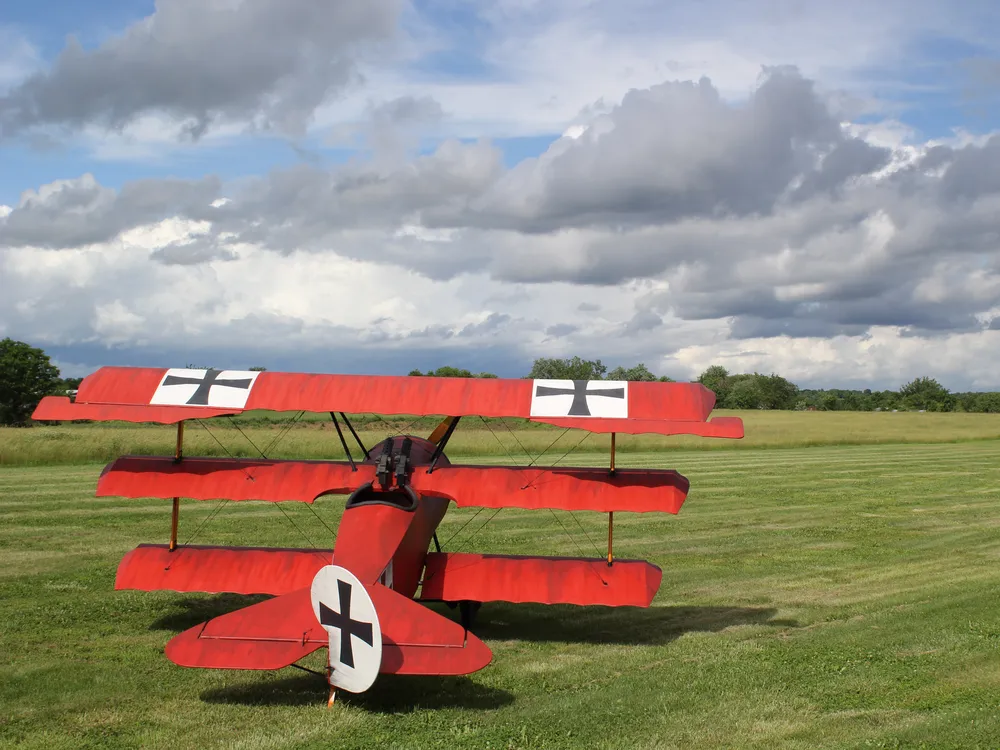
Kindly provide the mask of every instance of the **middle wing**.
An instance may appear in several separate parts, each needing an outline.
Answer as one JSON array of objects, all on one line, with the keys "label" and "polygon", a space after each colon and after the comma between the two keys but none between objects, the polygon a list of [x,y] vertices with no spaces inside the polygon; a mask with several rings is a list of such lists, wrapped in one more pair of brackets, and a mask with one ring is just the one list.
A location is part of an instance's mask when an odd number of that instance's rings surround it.
[{"label": "middle wing", "polygon": [[[462,507],[514,508],[678,513],[687,495],[689,481],[676,471],[657,469],[618,469],[613,475],[603,468],[520,467],[447,465],[428,471],[427,467],[414,467],[409,483],[420,494],[445,497]],[[214,499],[312,502],[323,494],[347,494],[376,479],[376,466],[360,463],[355,470],[347,462],[186,458],[179,462],[169,457],[144,457],[126,456],[106,466],[98,484],[96,496]]]}]

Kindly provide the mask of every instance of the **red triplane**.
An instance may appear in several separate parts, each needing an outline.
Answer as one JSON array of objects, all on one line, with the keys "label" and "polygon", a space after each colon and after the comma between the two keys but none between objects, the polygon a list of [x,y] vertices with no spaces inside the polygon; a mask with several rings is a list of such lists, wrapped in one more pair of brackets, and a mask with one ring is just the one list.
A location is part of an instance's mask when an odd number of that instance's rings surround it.
[{"label": "red triplane", "polygon": [[[320,648],[329,648],[327,676],[332,690],[367,691],[379,674],[459,675],[475,672],[491,662],[491,650],[469,630],[472,608],[488,601],[648,607],[661,583],[661,569],[647,562],[612,558],[613,512],[678,512],[686,496],[689,481],[674,470],[614,468],[615,433],[742,438],[743,426],[739,418],[709,418],[715,394],[696,383],[367,376],[245,371],[106,367],[84,379],[74,402],[62,397],[45,397],[32,416],[38,420],[119,420],[177,425],[177,453],[172,457],[124,456],[107,465],[98,482],[96,496],[173,499],[170,544],[142,544],[122,558],[114,588],[270,595],[274,597],[185,630],[165,645],[168,659],[184,667],[273,670],[289,666]],[[436,530],[451,501],[460,507],[586,510],[609,514],[607,559],[517,556],[446,552],[437,547]],[[177,545],[179,498],[311,502],[328,493],[349,495],[332,550]],[[347,456],[347,461],[195,458],[182,455],[183,421],[239,414],[251,410],[329,412]],[[472,466],[451,464],[444,451],[461,417],[512,418],[611,435],[610,468]],[[369,412],[382,415],[447,415],[429,437],[397,436],[366,449],[346,415]],[[427,601],[462,602],[461,624],[420,605]],[[341,422],[357,442],[361,458],[353,458]]]}]

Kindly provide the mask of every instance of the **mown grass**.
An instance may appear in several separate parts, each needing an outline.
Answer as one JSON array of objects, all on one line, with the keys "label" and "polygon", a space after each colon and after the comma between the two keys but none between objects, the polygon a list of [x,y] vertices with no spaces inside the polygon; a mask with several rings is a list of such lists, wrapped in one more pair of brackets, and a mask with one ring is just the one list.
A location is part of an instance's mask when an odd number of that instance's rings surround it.
[{"label": "mown grass", "polygon": [[[1000,414],[720,411],[716,415],[736,415],[745,421],[746,437],[739,440],[678,436],[674,437],[618,435],[617,450],[625,454],[685,450],[716,450],[772,448],[854,444],[937,443],[1000,438]],[[111,460],[123,454],[164,455],[174,451],[175,427],[169,426],[98,423],[39,426],[29,429],[0,429],[0,465],[47,465]],[[343,451],[330,421],[310,414],[293,423],[294,415],[255,414],[232,419],[203,420],[186,425],[185,442],[187,455],[259,457],[260,451],[277,458],[344,458]],[[528,423],[524,420],[488,420],[467,417],[456,431],[449,446],[449,455],[506,457],[516,461],[527,453],[558,459],[566,452],[608,451],[610,437]],[[361,437],[368,447],[391,434],[408,431],[427,436],[439,420],[432,418],[368,418],[357,419]]]},{"label": "mown grass", "polygon": [[[467,678],[380,678],[372,690],[325,710],[323,679],[289,670],[273,673],[183,670],[164,659],[163,645],[174,633],[248,601],[244,597],[113,591],[114,571],[121,556],[139,542],[165,540],[169,524],[168,503],[91,497],[100,465],[3,468],[0,479],[0,745],[23,747],[557,748],[996,747],[1000,731],[1000,514],[1000,440],[960,444],[897,444],[623,455],[621,464],[667,466],[682,470],[693,482],[690,498],[678,516],[615,514],[618,556],[649,559],[663,568],[663,585],[651,609],[484,604],[478,631],[495,653],[491,666]],[[484,526],[485,512],[462,530],[476,510],[450,511],[439,534],[446,549],[545,554],[600,554],[606,528],[603,515],[504,510]],[[199,542],[282,545],[329,544],[344,501],[327,497],[310,506],[253,504],[225,504],[194,540]],[[180,519],[184,543],[218,504],[185,502]],[[604,463],[605,455],[574,455],[575,464]]]}]

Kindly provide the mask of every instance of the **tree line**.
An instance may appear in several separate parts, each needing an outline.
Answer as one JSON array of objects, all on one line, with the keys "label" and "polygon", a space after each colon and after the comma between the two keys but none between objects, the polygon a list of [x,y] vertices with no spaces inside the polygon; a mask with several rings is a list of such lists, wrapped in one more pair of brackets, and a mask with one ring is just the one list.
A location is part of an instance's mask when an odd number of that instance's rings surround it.
[{"label": "tree line", "polygon": [[[737,409],[864,411],[1000,412],[1000,392],[974,392],[952,393],[932,377],[917,377],[896,390],[803,389],[778,374],[730,373],[724,366],[712,365],[695,380],[716,393],[716,408]],[[72,395],[79,386],[82,378],[63,378],[45,351],[8,337],[0,341],[0,425],[24,426],[30,423],[30,415],[43,396],[50,395]],[[634,382],[674,382],[670,377],[655,375],[645,364],[609,369],[600,359],[590,360],[576,356],[569,358],[537,358],[524,378],[586,380],[622,380]],[[410,370],[409,376],[497,378],[497,374],[447,366],[425,372]],[[265,367],[253,366],[247,369],[264,371]]]},{"label": "tree line", "polygon": [[[803,389],[778,374],[731,373],[722,365],[712,365],[695,380],[716,393],[716,408],[730,409],[811,410],[838,411],[888,411],[979,412],[1000,413],[1000,392],[951,393],[935,379],[928,377],[917,377],[896,390]],[[592,360],[573,357],[564,359],[540,358],[535,360],[526,378],[581,380],[617,380],[654,382],[674,382],[670,377],[656,375],[643,363],[627,368],[619,366],[609,371],[600,359]],[[455,367],[441,367],[425,373],[418,370],[411,371],[409,375],[422,376],[496,378],[492,373],[476,373]]]}]

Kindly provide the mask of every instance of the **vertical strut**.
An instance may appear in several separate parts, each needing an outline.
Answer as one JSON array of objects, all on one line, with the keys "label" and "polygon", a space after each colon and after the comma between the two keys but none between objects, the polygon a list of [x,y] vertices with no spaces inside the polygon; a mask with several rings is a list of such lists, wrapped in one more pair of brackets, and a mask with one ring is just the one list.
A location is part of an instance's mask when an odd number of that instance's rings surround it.
[{"label": "vertical strut", "polygon": [[612,547],[613,539],[613,511],[609,511],[608,544],[607,563],[610,568],[613,562],[613,551]]},{"label": "vertical strut", "polygon": [[[179,518],[179,497],[174,497],[172,501],[172,513],[170,539],[168,548],[171,552],[175,550],[177,546],[177,537]],[[183,455],[183,444],[184,424],[183,419],[177,423],[177,432],[174,461],[175,463],[179,463],[182,459]]]},{"label": "vertical strut", "polygon": [[[609,511],[608,542],[607,563],[609,567],[613,564],[613,511]],[[611,476],[615,476],[616,440],[616,433],[612,431],[611,436],[610,465],[609,472]]]}]

